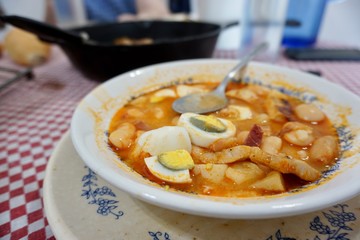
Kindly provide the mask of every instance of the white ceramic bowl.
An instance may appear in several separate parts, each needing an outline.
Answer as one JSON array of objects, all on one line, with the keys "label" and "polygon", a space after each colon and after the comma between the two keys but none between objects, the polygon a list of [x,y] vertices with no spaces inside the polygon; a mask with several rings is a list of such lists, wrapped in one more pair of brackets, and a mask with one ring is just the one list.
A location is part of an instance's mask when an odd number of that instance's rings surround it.
[{"label": "white ceramic bowl", "polygon": [[206,59],[204,60],[188,60],[159,64],[134,70],[116,77],[102,84],[86,96],[77,107],[74,113],[71,124],[71,134],[73,143],[80,156],[88,166],[100,176],[112,184],[135,197],[158,206],[181,212],[197,215],[233,219],[254,219],[296,215],[324,208],[349,199],[360,193],[360,138],[358,132],[360,128],[360,99],[349,91],[322,78],[302,72],[282,67],[253,62],[249,65],[245,80],[279,89],[307,101],[312,101],[324,110],[338,129],[341,139],[342,155],[341,159],[317,184],[312,184],[297,191],[268,197],[244,198],[231,198],[209,197],[189,194],[177,191],[167,190],[145,179],[121,162],[108,146],[106,133],[111,119],[116,111],[132,96],[146,90],[150,90],[175,80],[181,80],[196,76],[200,74],[208,80],[220,81],[225,74],[237,63],[232,60],[224,60]]}]

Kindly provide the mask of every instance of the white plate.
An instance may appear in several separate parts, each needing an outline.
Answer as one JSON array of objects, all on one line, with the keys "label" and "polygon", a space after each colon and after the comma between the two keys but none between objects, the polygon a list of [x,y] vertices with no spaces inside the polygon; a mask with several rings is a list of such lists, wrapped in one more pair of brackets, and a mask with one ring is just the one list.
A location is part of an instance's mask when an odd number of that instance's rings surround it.
[{"label": "white plate", "polygon": [[287,68],[254,62],[248,67],[245,80],[278,89],[306,101],[312,101],[325,111],[340,132],[341,142],[344,157],[333,167],[328,176],[319,186],[310,185],[295,193],[287,193],[269,197],[249,198],[225,198],[207,197],[166,190],[135,173],[118,158],[108,147],[108,141],[106,133],[111,119],[117,110],[132,96],[136,93],[157,86],[167,84],[171,81],[192,77],[201,74],[207,73],[206,80],[219,81],[237,62],[233,60],[222,60],[206,59],[180,61],[160,64],[138,69],[118,76],[104,83],[87,95],[79,105],[74,113],[71,124],[71,135],[75,148],[86,164],[107,181],[122,190],[144,201],[173,210],[196,215],[238,219],[253,219],[289,216],[315,211],[349,199],[360,193],[360,133],[360,98],[349,91],[322,78]]},{"label": "white plate", "polygon": [[[74,149],[69,134],[66,134],[56,148],[47,166],[44,184],[44,202],[46,215],[55,237],[59,240],[84,239],[138,239],[147,240],[204,239],[209,240],[216,239],[282,239],[287,238],[292,239],[334,239],[341,236],[350,239],[360,239],[360,197],[355,198],[343,204],[337,205],[321,211],[295,217],[282,218],[263,220],[230,220],[200,217],[174,212],[148,204],[133,198],[106,182],[87,168]],[[89,192],[93,197],[87,199],[84,193]],[[92,186],[86,184],[91,177]]]}]

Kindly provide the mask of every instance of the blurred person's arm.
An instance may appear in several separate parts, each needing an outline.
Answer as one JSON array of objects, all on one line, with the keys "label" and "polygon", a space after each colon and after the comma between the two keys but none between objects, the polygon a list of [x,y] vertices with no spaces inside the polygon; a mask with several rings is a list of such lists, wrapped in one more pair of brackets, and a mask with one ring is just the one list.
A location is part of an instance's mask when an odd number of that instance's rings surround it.
[{"label": "blurred person's arm", "polygon": [[45,22],[52,24],[52,25],[56,25],[57,23],[56,19],[55,14],[54,4],[52,0],[46,0],[45,13]]},{"label": "blurred person's arm", "polygon": [[118,20],[122,21],[131,20],[155,19],[161,19],[169,17],[170,13],[168,5],[166,0],[136,0],[135,3],[136,3],[137,13],[136,15],[130,14],[123,14],[118,17]]}]

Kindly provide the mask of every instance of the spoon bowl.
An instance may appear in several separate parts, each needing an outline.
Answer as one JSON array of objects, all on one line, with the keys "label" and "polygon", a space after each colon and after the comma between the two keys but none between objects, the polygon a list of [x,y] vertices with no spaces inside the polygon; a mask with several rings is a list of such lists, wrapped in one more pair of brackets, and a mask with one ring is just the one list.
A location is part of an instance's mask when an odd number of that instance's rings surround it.
[{"label": "spoon bowl", "polygon": [[244,56],[241,60],[225,77],[218,87],[214,90],[210,92],[206,93],[200,93],[190,94],[180,98],[175,101],[172,106],[173,110],[179,113],[183,113],[190,112],[199,114],[213,112],[221,109],[227,106],[228,100],[225,94],[225,90],[230,81],[234,79],[238,79],[242,74],[242,70],[244,70],[248,62],[257,54],[263,50],[267,49],[267,43],[261,43],[248,54]]},{"label": "spoon bowl", "polygon": [[191,94],[183,97],[179,99],[173,103],[173,108],[176,112],[183,113],[189,112],[201,114],[200,113],[214,112],[227,106],[228,102],[228,100],[224,94],[223,96],[218,93],[214,91],[211,91],[213,92]]}]

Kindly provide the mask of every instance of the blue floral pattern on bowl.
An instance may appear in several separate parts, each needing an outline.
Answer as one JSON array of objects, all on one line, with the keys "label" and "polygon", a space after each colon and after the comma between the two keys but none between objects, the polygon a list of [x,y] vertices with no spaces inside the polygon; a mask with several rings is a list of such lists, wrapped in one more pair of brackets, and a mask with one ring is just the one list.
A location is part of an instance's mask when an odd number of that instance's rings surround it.
[{"label": "blue floral pattern on bowl", "polygon": [[97,213],[104,216],[113,215],[117,219],[124,215],[124,211],[115,211],[115,209],[119,207],[116,205],[119,201],[111,199],[117,197],[114,193],[110,188],[106,186],[98,187],[97,181],[98,179],[95,173],[89,167],[84,167],[88,169],[88,173],[82,177],[83,187],[81,196],[85,197],[88,201],[88,204],[94,204],[98,206]]},{"label": "blue floral pattern on bowl", "polygon": [[[322,239],[331,240],[351,240],[347,237],[352,230],[348,223],[358,220],[354,212],[346,212],[347,204],[337,204],[327,211],[320,212],[328,223],[327,225],[321,216],[315,216],[309,223],[309,229],[315,233],[313,240],[318,240]],[[103,216],[113,215],[117,219],[124,215],[123,211],[116,212],[113,210],[119,207],[116,204],[120,202],[114,199],[116,196],[110,188],[106,186],[98,187],[96,173],[87,167],[85,167],[88,172],[82,177],[83,187],[81,196],[85,197],[88,201],[88,204],[95,204],[98,206],[97,213]],[[171,240],[171,236],[168,232],[154,231],[147,231],[152,240]],[[268,237],[266,240],[296,240],[296,238],[282,236],[281,229],[277,229],[274,235]]]},{"label": "blue floral pattern on bowl", "polygon": [[[317,233],[313,239],[316,240],[324,239],[329,240],[351,240],[346,237],[350,234],[348,233],[354,230],[346,223],[355,221],[357,218],[353,212],[346,212],[345,208],[349,206],[345,204],[339,204],[332,207],[334,208],[322,213],[327,220],[328,224],[324,224],[319,216],[317,216],[311,221],[309,225],[309,229]],[[271,236],[266,240],[292,240],[297,238],[283,237],[280,229],[276,231],[275,236]],[[322,235],[322,239],[317,235]]]},{"label": "blue floral pattern on bowl", "polygon": [[150,236],[151,238],[152,236],[152,240],[171,240],[170,237],[170,236],[167,232],[163,233],[159,231],[155,232],[148,231],[150,232],[148,232]]}]

